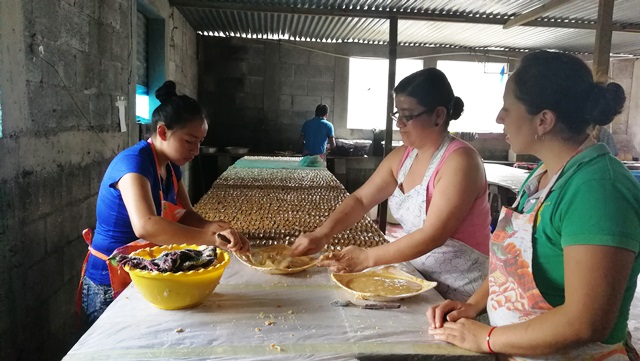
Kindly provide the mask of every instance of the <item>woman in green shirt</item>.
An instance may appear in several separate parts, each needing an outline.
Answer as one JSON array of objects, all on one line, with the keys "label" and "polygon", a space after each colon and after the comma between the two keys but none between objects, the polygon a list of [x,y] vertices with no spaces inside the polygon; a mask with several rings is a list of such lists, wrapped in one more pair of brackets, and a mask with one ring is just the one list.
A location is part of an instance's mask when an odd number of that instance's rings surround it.
[{"label": "woman in green shirt", "polygon": [[[532,154],[543,160],[522,186],[513,208],[504,208],[490,244],[490,265],[488,280],[466,303],[448,300],[429,309],[427,313],[433,337],[473,351],[507,354],[513,360],[529,360],[541,358],[548,360],[629,360],[624,345],[630,308],[636,287],[640,266],[640,186],[630,173],[609,151],[605,145],[596,143],[588,133],[592,125],[607,126],[621,111],[625,101],[624,89],[617,83],[595,83],[591,71],[583,61],[572,55],[548,52],[534,52],[522,58],[520,66],[507,82],[503,105],[496,122],[503,125],[513,152]],[[488,313],[491,327],[472,320],[485,309]]]}]

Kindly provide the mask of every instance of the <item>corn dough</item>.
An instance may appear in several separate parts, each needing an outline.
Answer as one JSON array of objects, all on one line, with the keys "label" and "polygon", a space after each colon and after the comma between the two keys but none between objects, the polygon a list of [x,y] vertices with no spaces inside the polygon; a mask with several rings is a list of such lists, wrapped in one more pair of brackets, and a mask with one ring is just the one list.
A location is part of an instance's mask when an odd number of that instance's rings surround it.
[{"label": "corn dough", "polygon": [[307,266],[316,260],[312,257],[308,256],[298,257],[289,257],[289,247],[285,246],[272,246],[255,250],[251,252],[250,260],[253,265],[257,267],[271,268],[274,269],[295,269]]},{"label": "corn dough", "polygon": [[380,275],[357,277],[348,281],[345,285],[352,290],[362,293],[368,293],[387,296],[396,296],[414,293],[419,291],[423,288],[419,283],[404,279],[388,276]]}]

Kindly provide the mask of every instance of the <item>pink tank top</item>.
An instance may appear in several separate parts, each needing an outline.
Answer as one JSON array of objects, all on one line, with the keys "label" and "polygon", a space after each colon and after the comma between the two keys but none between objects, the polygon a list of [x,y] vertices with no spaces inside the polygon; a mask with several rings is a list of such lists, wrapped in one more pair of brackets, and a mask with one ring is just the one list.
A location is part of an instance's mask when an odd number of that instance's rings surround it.
[{"label": "pink tank top", "polygon": [[[471,206],[468,213],[458,228],[449,238],[453,238],[466,244],[485,255],[489,254],[490,227],[491,217],[488,199],[488,184],[485,177],[485,185],[484,190],[481,195],[477,197]],[[459,148],[466,147],[476,150],[471,145],[461,140],[456,138],[449,144],[428,183],[427,190],[426,208],[428,213],[429,206],[433,195],[435,180],[439,172],[449,155]],[[400,169],[411,152],[413,148],[408,147],[404,154],[399,166],[398,170]]]}]

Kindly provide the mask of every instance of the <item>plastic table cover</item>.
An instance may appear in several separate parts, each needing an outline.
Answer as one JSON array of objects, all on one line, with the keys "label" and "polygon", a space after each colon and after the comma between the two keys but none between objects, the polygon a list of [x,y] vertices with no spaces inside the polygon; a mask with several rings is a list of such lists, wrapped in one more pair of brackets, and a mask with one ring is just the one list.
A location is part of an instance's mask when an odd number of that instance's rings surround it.
[{"label": "plastic table cover", "polygon": [[[169,311],[156,308],[146,301],[132,284],[109,306],[105,312],[68,353],[63,360],[68,361],[83,360],[250,360],[354,360],[369,356],[379,360],[386,355],[422,355],[418,359],[440,359],[448,355],[457,359],[493,359],[486,355],[479,355],[433,339],[428,333],[428,325],[425,312],[428,306],[442,301],[442,297],[433,289],[419,295],[400,301],[400,309],[371,310],[354,307],[334,307],[329,304],[334,300],[353,300],[349,293],[333,282],[326,268],[315,267],[300,273],[291,275],[270,275],[248,267],[233,256],[231,262],[216,289],[203,303],[195,308]],[[410,264],[400,264],[400,268],[416,276],[421,277]]]},{"label": "plastic table cover", "polygon": [[503,186],[517,193],[520,187],[531,171],[506,166],[504,165],[488,163],[484,163],[484,167],[488,183]]},{"label": "plastic table cover", "polygon": [[233,166],[240,168],[262,168],[285,169],[303,169],[326,168],[325,164],[321,161],[319,162],[315,162],[308,160],[303,162],[304,157],[269,157],[247,156],[236,161]]}]

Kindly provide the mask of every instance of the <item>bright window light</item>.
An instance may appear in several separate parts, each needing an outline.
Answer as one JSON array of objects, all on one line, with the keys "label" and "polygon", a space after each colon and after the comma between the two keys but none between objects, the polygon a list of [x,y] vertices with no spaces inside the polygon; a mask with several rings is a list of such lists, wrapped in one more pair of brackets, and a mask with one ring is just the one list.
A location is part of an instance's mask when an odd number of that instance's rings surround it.
[{"label": "bright window light", "polygon": [[[388,75],[388,59],[364,59],[350,58],[349,63],[349,79],[347,125],[348,129],[386,129],[387,107]],[[405,77],[423,68],[423,61],[415,59],[399,59],[396,63],[396,84]]]},{"label": "bright window light", "polygon": [[451,122],[449,128],[450,132],[503,133],[503,126],[496,123],[496,117],[503,104],[503,94],[508,75],[508,64],[504,63],[449,61],[439,60],[436,67],[443,71],[449,80],[456,95],[463,99],[464,105],[464,112],[459,119]]},{"label": "bright window light", "polygon": [[149,99],[148,92],[147,88],[141,85],[136,85],[136,120],[138,123],[147,124],[151,123],[150,119],[149,104]]}]

